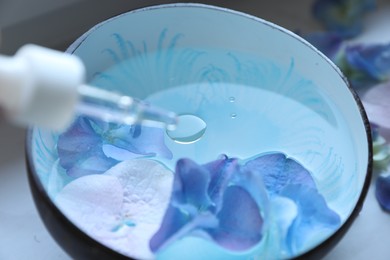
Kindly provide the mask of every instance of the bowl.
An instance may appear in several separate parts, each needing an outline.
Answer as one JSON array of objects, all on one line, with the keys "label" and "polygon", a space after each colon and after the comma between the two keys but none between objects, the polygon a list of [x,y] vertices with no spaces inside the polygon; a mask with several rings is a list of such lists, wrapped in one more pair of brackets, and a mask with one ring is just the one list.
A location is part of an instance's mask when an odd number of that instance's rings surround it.
[{"label": "bowl", "polygon": [[359,99],[337,67],[321,53],[300,37],[270,22],[242,13],[222,8],[199,4],[168,4],[131,11],[98,24],[83,35],[70,46],[67,52],[80,57],[86,66],[86,81],[97,87],[125,94],[179,114],[179,124],[175,131],[141,125],[119,126],[79,116],[65,133],[57,133],[34,127],[28,131],[26,155],[29,180],[34,200],[43,221],[53,237],[70,256],[77,259],[147,259],[156,257],[160,259],[246,259],[250,257],[272,259],[295,258],[317,258],[323,256],[340,240],[359,213],[369,185],[372,163],[371,139],[368,120]]}]

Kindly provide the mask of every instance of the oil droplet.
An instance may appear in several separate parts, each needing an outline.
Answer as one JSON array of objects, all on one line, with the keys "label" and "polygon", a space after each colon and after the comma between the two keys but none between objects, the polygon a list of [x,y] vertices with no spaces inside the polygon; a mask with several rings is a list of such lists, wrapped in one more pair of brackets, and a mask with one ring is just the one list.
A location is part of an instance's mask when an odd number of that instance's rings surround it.
[{"label": "oil droplet", "polygon": [[229,100],[232,104],[233,103],[235,102],[235,97],[230,97]]},{"label": "oil droplet", "polygon": [[237,114],[233,113],[231,115],[232,120],[233,118],[234,120],[237,116]]},{"label": "oil droplet", "polygon": [[205,132],[208,125],[200,118],[194,115],[185,114],[178,116],[178,122],[175,129],[171,130],[167,129],[167,134],[171,139],[177,143],[184,144],[190,144],[195,142],[201,139]]}]

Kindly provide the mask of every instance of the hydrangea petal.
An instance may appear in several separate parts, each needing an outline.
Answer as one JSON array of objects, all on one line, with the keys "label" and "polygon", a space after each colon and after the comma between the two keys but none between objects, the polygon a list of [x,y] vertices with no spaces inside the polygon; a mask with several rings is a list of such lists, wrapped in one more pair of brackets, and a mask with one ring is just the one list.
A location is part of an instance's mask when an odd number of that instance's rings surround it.
[{"label": "hydrangea petal", "polygon": [[166,247],[171,244],[175,241],[189,235],[194,235],[206,238],[208,237],[206,233],[202,232],[202,228],[210,228],[214,227],[218,225],[218,221],[215,216],[208,212],[203,212],[199,214],[190,214],[184,211],[177,207],[170,206],[167,211],[164,217],[163,222],[159,229],[150,240],[150,247],[153,252],[156,252]]},{"label": "hydrangea petal", "polygon": [[116,215],[120,214],[123,198],[123,190],[121,185],[117,178],[113,176],[99,175],[87,175],[79,178],[71,182],[63,188],[61,192],[55,198],[56,205],[60,208],[63,213],[79,227],[89,233],[98,233],[104,229],[106,230],[110,230],[116,221]]},{"label": "hydrangea petal", "polygon": [[206,169],[189,159],[181,159],[177,162],[176,171],[176,175],[174,181],[174,188],[172,200],[181,204],[190,204],[196,208],[203,209],[208,209],[212,204],[212,203],[207,192],[210,181],[210,174]]},{"label": "hydrangea petal", "polygon": [[158,229],[161,223],[168,204],[171,191],[173,176],[172,172],[162,165],[153,160],[139,159],[126,161],[118,164],[104,174],[83,176],[69,183],[59,194],[56,199],[56,203],[62,211],[84,231],[102,243],[120,252],[138,259],[152,259],[154,256],[149,247],[149,240]]},{"label": "hydrangea petal", "polygon": [[294,160],[290,158],[287,158],[285,154],[281,153],[273,153],[259,156],[246,162],[243,166],[243,171],[248,171],[258,175],[262,176],[265,186],[267,190],[271,195],[280,193],[283,188],[287,185],[296,184],[303,184],[308,187],[315,187],[315,183],[311,175],[304,167]]},{"label": "hydrangea petal", "polygon": [[390,177],[389,173],[385,173],[387,174],[382,174],[377,178],[376,183],[376,189],[375,193],[377,200],[382,208],[386,211],[390,212]]},{"label": "hydrangea petal", "polygon": [[172,155],[171,151],[165,146],[163,129],[143,126],[139,125],[118,125],[90,119],[85,117],[79,117],[66,132],[59,136],[58,145],[58,152],[61,166],[65,169],[70,176],[77,177],[92,174],[102,173],[121,161],[143,156],[159,156],[170,159]]},{"label": "hydrangea petal", "polygon": [[66,132],[59,136],[57,144],[57,148],[59,156],[61,166],[67,169],[71,168],[76,161],[77,163],[80,159],[80,153],[85,155],[93,152],[94,148],[98,147],[101,142],[100,138],[94,131],[88,119],[81,117],[79,117]]},{"label": "hydrangea petal", "polygon": [[226,156],[223,156],[222,159],[216,160],[204,165],[204,168],[208,170],[210,178],[210,182],[207,192],[210,198],[217,207],[215,210],[218,211],[222,205],[222,199],[223,193],[233,175],[239,171],[238,159],[230,159]]},{"label": "hydrangea petal", "polygon": [[172,153],[166,146],[164,142],[164,135],[165,133],[163,129],[154,127],[150,127],[139,125],[133,125],[131,126],[121,126],[110,130],[110,144],[137,154],[148,155],[158,155],[162,157],[170,159],[173,157]]},{"label": "hydrangea petal", "polygon": [[124,190],[124,200],[122,210],[123,214],[130,217],[135,223],[145,222],[150,223],[154,223],[157,227],[162,220],[164,213],[168,207],[168,205],[172,190],[173,177],[173,173],[163,165],[153,160],[145,159],[138,159],[132,160],[123,161],[107,171],[104,175],[108,175],[117,177],[121,184]]},{"label": "hydrangea petal", "polygon": [[360,45],[348,46],[345,51],[345,56],[348,63],[353,69],[359,71],[364,72],[367,76],[374,80],[378,81],[382,81],[388,79],[390,74],[390,43],[385,45],[366,45],[368,46]]},{"label": "hydrangea petal", "polygon": [[390,82],[387,83],[381,84],[375,86],[371,88],[363,95],[362,100],[363,104],[368,115],[369,121],[381,127],[390,128]]},{"label": "hydrangea petal", "polygon": [[287,237],[289,228],[295,219],[298,213],[297,205],[290,199],[285,197],[279,196],[275,196],[271,199],[270,204],[269,214],[267,215],[266,224],[266,233],[265,244],[263,245],[265,249],[261,254],[262,259],[274,259],[278,258],[287,259],[292,255],[286,242],[286,237]]},{"label": "hydrangea petal", "polygon": [[298,208],[298,214],[293,223],[289,229],[286,241],[290,248],[291,252],[295,253],[303,249],[308,242],[313,243],[313,240],[321,239],[326,232],[330,233],[340,226],[341,220],[338,214],[329,208],[323,196],[314,188],[303,185],[289,185],[281,191],[281,195],[292,199],[296,204]]},{"label": "hydrangea petal", "polygon": [[244,189],[238,186],[229,186],[224,192],[222,209],[218,212],[217,217],[219,220],[219,224],[218,228],[209,230],[209,233],[218,244],[228,249],[236,251],[240,251],[248,249],[259,243],[262,237],[263,218],[260,213],[260,209],[249,193]]}]

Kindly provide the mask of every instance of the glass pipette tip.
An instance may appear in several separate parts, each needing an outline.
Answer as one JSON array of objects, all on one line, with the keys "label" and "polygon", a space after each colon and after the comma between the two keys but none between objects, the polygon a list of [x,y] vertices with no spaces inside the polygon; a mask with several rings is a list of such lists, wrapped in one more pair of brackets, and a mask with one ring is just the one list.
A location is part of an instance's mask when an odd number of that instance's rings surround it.
[{"label": "glass pipette tip", "polygon": [[173,112],[157,107],[151,105],[146,102],[124,95],[87,85],[81,85],[78,90],[81,97],[81,101],[77,108],[77,113],[108,122],[128,125],[142,123],[143,125],[155,127],[164,127],[170,130],[175,129],[177,122],[177,115]]}]

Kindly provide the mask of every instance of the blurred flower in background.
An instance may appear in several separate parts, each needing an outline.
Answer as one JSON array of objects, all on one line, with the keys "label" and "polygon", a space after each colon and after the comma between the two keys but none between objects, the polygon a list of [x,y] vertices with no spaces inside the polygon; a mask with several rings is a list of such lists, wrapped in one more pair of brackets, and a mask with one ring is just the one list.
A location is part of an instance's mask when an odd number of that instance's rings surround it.
[{"label": "blurred flower in background", "polygon": [[376,0],[317,0],[313,5],[313,14],[324,26],[328,30],[337,33],[345,38],[350,38],[355,36],[362,32],[363,28],[363,24],[362,17],[368,12],[374,9],[376,5]]},{"label": "blurred flower in background", "polygon": [[314,32],[304,35],[304,38],[310,42],[331,59],[341,70],[349,81],[351,86],[356,90],[360,97],[367,113],[372,129],[373,151],[374,171],[380,175],[376,181],[376,196],[379,203],[383,209],[390,212],[390,149],[389,140],[387,140],[379,133],[388,133],[390,137],[390,42],[386,44],[351,44],[350,40],[360,34],[364,31],[364,18],[367,13],[376,11],[376,0],[317,0],[313,3],[312,10],[313,15],[324,27],[324,32]]}]

